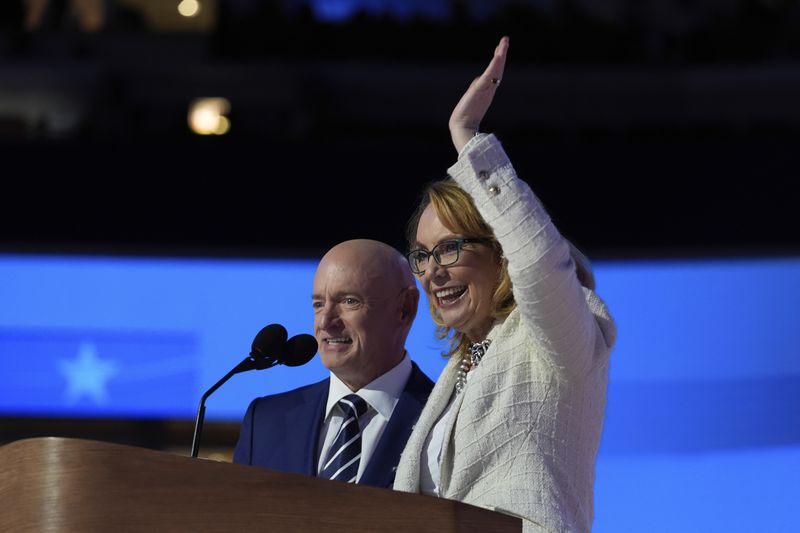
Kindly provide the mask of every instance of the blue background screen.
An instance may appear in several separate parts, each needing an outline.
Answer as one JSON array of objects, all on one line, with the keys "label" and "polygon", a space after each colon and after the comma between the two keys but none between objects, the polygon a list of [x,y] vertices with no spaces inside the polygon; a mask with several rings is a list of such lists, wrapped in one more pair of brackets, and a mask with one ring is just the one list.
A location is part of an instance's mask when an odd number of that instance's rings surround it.
[{"label": "blue background screen", "polygon": [[[618,343],[612,353],[607,415],[597,467],[595,531],[790,531],[794,518],[788,514],[800,491],[800,328],[796,303],[800,298],[800,257],[723,260],[597,261],[598,293],[607,301],[619,327]],[[247,355],[254,335],[266,324],[282,323],[291,335],[312,332],[311,287],[316,260],[173,259],[5,255],[0,258],[0,417],[88,417],[193,419],[200,395]],[[316,358],[303,368],[277,368],[237,375],[207,401],[207,420],[239,421],[251,399],[324,379],[326,371]],[[435,340],[424,297],[407,348],[413,358],[433,380],[443,369],[442,342]]]}]

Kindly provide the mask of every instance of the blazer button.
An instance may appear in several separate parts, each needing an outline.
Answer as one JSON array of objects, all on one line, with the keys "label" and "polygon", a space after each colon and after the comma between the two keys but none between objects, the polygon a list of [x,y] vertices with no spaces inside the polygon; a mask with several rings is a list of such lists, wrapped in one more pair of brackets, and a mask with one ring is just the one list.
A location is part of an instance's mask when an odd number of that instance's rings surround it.
[{"label": "blazer button", "polygon": [[478,174],[478,178],[482,181],[485,181],[489,176],[489,172],[485,170],[481,170]]},{"label": "blazer button", "polygon": [[499,194],[500,193],[500,189],[498,186],[494,185],[490,187],[489,186],[488,192],[493,196],[495,196]]}]

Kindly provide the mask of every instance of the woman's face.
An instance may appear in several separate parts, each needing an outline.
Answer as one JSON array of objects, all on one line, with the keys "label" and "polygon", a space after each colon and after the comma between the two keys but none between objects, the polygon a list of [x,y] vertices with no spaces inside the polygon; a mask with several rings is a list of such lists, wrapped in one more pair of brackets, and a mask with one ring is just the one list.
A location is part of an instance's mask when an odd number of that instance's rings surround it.
[{"label": "woman's face", "polygon": [[[461,249],[458,260],[455,264],[443,267],[430,257],[423,273],[418,276],[429,299],[435,306],[445,325],[465,334],[473,342],[483,341],[492,326],[492,295],[498,282],[500,265],[495,261],[491,245],[479,243],[465,243]],[[430,204],[421,214],[416,236],[417,244],[422,248],[429,251],[441,242],[462,237],[473,237],[455,233],[444,225]]]}]

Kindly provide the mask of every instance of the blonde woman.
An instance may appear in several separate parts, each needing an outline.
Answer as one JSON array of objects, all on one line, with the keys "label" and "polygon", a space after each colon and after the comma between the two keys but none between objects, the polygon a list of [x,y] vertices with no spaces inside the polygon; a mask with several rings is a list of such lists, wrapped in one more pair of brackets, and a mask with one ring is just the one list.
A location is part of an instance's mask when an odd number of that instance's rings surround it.
[{"label": "blonde woman", "polygon": [[479,124],[489,107],[502,78],[509,42],[504,36],[484,74],[474,80],[453,111],[449,125],[459,161],[448,170],[450,179],[429,185],[409,225],[409,262],[427,295],[431,313],[443,337],[450,338],[449,362],[440,376],[400,459],[394,489],[448,498],[521,516],[525,531],[590,531],[593,518],[593,492],[595,461],[604,418],[609,356],[617,332],[606,306],[597,295],[589,262],[559,233],[528,184],[518,178],[498,139],[478,132]]}]

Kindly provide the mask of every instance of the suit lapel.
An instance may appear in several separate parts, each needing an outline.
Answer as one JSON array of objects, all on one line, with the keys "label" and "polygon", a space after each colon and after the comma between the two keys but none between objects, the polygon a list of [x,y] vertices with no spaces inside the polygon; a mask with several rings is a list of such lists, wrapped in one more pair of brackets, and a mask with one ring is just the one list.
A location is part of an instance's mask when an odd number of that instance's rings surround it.
[{"label": "suit lapel", "polygon": [[426,400],[432,384],[414,363],[411,375],[373,454],[366,469],[359,480],[359,484],[381,487],[390,487],[394,480],[396,468],[402,452]]},{"label": "suit lapel", "polygon": [[322,425],[324,418],[329,387],[327,379],[302,391],[302,401],[285,412],[285,433],[283,437],[285,439],[281,445],[289,452],[286,456],[289,463],[290,470],[312,476],[316,476],[319,440]]}]

